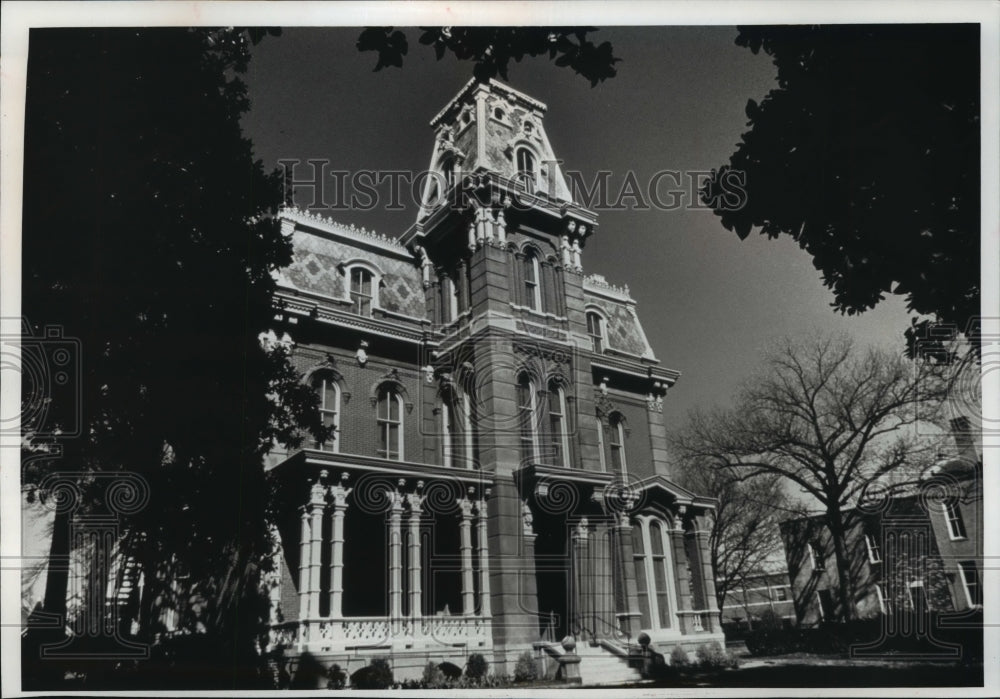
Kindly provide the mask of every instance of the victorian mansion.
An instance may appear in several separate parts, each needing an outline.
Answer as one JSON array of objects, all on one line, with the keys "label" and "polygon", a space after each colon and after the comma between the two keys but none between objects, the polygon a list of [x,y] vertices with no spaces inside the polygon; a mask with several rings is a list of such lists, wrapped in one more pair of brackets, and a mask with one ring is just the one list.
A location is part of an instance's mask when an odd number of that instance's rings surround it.
[{"label": "victorian mansion", "polygon": [[294,244],[294,262],[279,273],[278,332],[293,337],[295,365],[320,394],[323,421],[334,428],[330,440],[271,456],[269,473],[278,485],[280,563],[272,580],[271,646],[295,665],[304,654],[352,672],[379,656],[391,658],[397,678],[418,676],[428,661],[464,664],[470,653],[482,653],[497,671],[508,671],[525,650],[557,667],[564,637],[574,637],[583,678],[629,676],[627,657],[643,631],[661,654],[721,639],[708,548],[707,516],[714,502],[674,484],[666,450],[662,403],[679,372],[660,366],[645,336],[628,290],[586,270],[585,243],[597,230],[597,215],[574,202],[545,131],[545,105],[494,80],[482,85],[472,81],[432,121],[434,151],[417,221],[399,238],[382,236],[297,209],[284,210],[281,223]]}]

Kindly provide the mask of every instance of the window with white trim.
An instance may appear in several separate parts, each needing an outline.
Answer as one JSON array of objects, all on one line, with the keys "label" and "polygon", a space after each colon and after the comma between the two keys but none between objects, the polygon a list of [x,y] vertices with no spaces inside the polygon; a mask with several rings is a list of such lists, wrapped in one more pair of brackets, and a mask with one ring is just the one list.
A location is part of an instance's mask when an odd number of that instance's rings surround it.
[{"label": "window with white trim", "polygon": [[638,517],[632,526],[633,560],[639,606],[641,628],[653,630],[668,629],[674,627],[675,592],[673,588],[672,556],[669,547],[669,531],[660,520],[648,517]]},{"label": "window with white trim", "polygon": [[356,266],[349,269],[350,288],[349,295],[354,313],[364,316],[370,316],[373,303],[375,285],[372,272],[364,267]]},{"label": "window with white trim", "polygon": [[322,424],[332,429],[329,439],[324,442],[315,442],[315,448],[327,451],[335,452],[339,451],[339,419],[340,389],[338,384],[329,377],[322,377],[313,383],[320,397],[320,403],[319,410]]},{"label": "window with white trim", "polygon": [[611,465],[614,472],[623,476],[627,476],[627,461],[625,451],[625,433],[624,420],[621,414],[616,412],[611,414],[609,421],[610,425],[610,434],[609,445],[610,449]]},{"label": "window with white trim", "polygon": [[602,354],[604,350],[604,325],[603,318],[596,312],[591,311],[586,314],[587,324],[587,331],[591,339],[592,351],[596,354]]},{"label": "window with white trim", "polygon": [[976,562],[973,560],[960,561],[958,565],[967,601],[970,607],[978,607],[982,605],[982,591]]},{"label": "window with white trim", "polygon": [[525,253],[524,264],[524,284],[525,304],[531,311],[542,312],[541,277],[541,272],[540,263],[537,254],[534,250],[529,248]]},{"label": "window with white trim", "polygon": [[923,580],[913,580],[907,587],[907,591],[911,607],[917,611],[927,611],[931,610],[931,606],[927,597]]},{"label": "window with white trim", "polygon": [[887,609],[883,592],[880,584],[877,583],[872,586],[874,587],[879,605],[880,612],[883,614],[887,614]]},{"label": "window with white trim", "polygon": [[869,533],[865,533],[865,539],[868,555],[869,562],[873,564],[879,563],[882,561],[880,548],[878,541],[875,536]]},{"label": "window with white trim", "polygon": [[568,433],[566,415],[566,403],[564,391],[556,381],[549,381],[547,397],[548,401],[548,435],[552,462],[564,467],[569,467]]},{"label": "window with white trim", "polygon": [[807,547],[811,569],[815,571],[822,569],[822,558],[816,543],[810,542]]},{"label": "window with white trim", "polygon": [[378,455],[386,459],[403,460],[403,401],[396,389],[388,385],[384,385],[379,389],[377,407],[378,446],[377,451]]},{"label": "window with white trim", "polygon": [[600,465],[603,472],[607,472],[607,466],[605,449],[604,428],[602,421],[599,417],[595,416],[594,420],[595,420],[597,436],[597,441]]},{"label": "window with white trim", "polygon": [[522,372],[518,377],[516,389],[517,404],[522,462],[529,463],[536,459],[535,404],[535,391],[533,383],[526,372]]},{"label": "window with white trim", "polygon": [[958,503],[953,500],[949,500],[943,503],[943,508],[948,527],[949,535],[952,540],[965,539],[967,536],[965,525]]}]

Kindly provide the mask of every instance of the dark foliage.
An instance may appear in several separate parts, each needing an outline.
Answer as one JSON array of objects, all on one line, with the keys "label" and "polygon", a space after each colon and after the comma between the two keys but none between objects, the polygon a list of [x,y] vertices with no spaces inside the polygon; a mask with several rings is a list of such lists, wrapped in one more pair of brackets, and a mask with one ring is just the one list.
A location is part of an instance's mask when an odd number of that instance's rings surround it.
[{"label": "dark foliage", "polygon": [[[746,108],[749,128],[728,163],[717,171],[701,193],[726,227],[745,239],[755,228],[768,237],[791,236],[810,256],[834,296],[833,308],[852,315],[872,308],[889,293],[904,295],[909,309],[966,330],[980,309],[979,240],[980,171],[979,26],[974,24],[912,25],[763,26],[741,27],[736,44],[773,57],[779,85],[758,102],[750,99]],[[737,173],[745,173],[746,203],[742,208],[724,206],[722,185]]]},{"label": "dark foliage", "polygon": [[394,685],[393,671],[388,661],[382,658],[373,658],[369,665],[360,669],[351,675],[351,689],[386,689]]},{"label": "dark foliage", "polygon": [[927,660],[952,658],[940,655],[949,647],[956,647],[959,654],[953,658],[965,664],[983,663],[983,639],[982,612],[940,614],[932,612],[918,624],[918,620],[912,612],[896,609],[894,622],[897,633],[887,632],[888,619],[880,616],[866,619],[858,619],[845,623],[833,623],[811,628],[778,629],[770,628],[759,629],[749,634],[745,641],[749,652],[755,656],[778,655],[798,652],[843,655],[862,646],[887,657],[923,654]]},{"label": "dark foliage", "polygon": [[[498,76],[507,80],[510,61],[519,62],[525,57],[546,56],[558,66],[567,67],[590,81],[592,86],[616,75],[615,63],[621,60],[613,55],[613,48],[609,42],[595,44],[589,40],[587,35],[598,30],[588,27],[424,27],[419,40],[420,44],[433,47],[438,61],[449,53],[459,60],[472,61],[474,77],[482,83]],[[362,31],[357,42],[358,51],[375,51],[379,55],[374,71],[390,66],[401,67],[410,44],[405,33],[392,27],[370,27]]]},{"label": "dark foliage", "polygon": [[465,673],[468,678],[475,680],[479,680],[486,676],[489,666],[488,662],[482,654],[478,653],[474,653],[470,655],[466,665]]},{"label": "dark foliage", "polygon": [[[219,671],[253,662],[255,643],[267,620],[258,581],[270,550],[262,457],[275,441],[296,445],[302,426],[321,431],[314,392],[300,383],[283,348],[265,349],[257,337],[272,324],[273,271],[290,262],[291,248],[273,217],[282,202],[281,177],[265,171],[241,132],[240,117],[250,104],[239,76],[247,67],[252,43],[277,30],[164,29],[47,29],[31,31],[26,104],[23,235],[23,311],[38,334],[43,326],[60,325],[65,335],[80,340],[82,373],[71,378],[80,401],[52,401],[51,421],[80,421],[83,436],[73,439],[26,434],[26,450],[35,453],[63,449],[59,461],[32,460],[22,478],[36,484],[52,470],[77,472],[83,507],[101,512],[103,485],[91,475],[135,471],[149,483],[149,502],[136,514],[120,519],[123,551],[132,554],[146,573],[146,603],[137,610],[141,641],[152,642],[157,631],[155,600],[181,574],[201,601],[198,616],[182,611],[180,623],[207,630]],[[50,576],[45,611],[64,613],[66,577]],[[197,657],[200,640],[189,637],[193,652],[171,652],[174,665]]]}]

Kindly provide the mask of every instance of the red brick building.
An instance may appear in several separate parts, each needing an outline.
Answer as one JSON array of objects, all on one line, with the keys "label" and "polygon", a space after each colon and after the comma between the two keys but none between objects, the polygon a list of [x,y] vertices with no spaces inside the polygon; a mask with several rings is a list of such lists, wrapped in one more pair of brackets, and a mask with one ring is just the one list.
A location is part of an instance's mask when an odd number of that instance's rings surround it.
[{"label": "red brick building", "polygon": [[418,219],[400,238],[383,236],[298,210],[283,212],[284,230],[294,241],[294,262],[280,273],[277,307],[282,328],[294,342],[295,364],[323,396],[323,419],[336,428],[334,439],[291,453],[274,453],[270,472],[278,485],[280,572],[274,579],[272,647],[294,659],[304,652],[352,672],[378,655],[391,657],[397,678],[418,675],[428,660],[463,664],[471,652],[482,652],[498,671],[509,671],[524,650],[554,659],[564,651],[555,641],[574,635],[585,681],[634,677],[624,659],[642,631],[667,656],[675,644],[690,650],[721,637],[707,546],[708,515],[713,503],[674,484],[667,457],[662,409],[665,394],[680,374],[660,365],[647,341],[628,290],[585,272],[585,243],[597,230],[597,215],[574,203],[545,131],[545,105],[496,81],[468,84],[431,122],[435,144]]}]

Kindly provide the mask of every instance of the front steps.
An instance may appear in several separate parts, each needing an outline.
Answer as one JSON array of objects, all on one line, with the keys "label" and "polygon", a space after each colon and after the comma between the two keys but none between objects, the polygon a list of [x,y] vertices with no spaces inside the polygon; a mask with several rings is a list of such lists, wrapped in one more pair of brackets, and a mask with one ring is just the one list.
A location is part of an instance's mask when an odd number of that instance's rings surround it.
[{"label": "front steps", "polygon": [[592,646],[587,643],[581,643],[576,647],[576,652],[580,657],[580,674],[583,685],[613,685],[637,682],[642,679],[638,670],[629,666],[626,657],[614,653],[601,646]]}]

